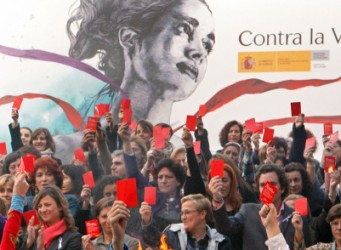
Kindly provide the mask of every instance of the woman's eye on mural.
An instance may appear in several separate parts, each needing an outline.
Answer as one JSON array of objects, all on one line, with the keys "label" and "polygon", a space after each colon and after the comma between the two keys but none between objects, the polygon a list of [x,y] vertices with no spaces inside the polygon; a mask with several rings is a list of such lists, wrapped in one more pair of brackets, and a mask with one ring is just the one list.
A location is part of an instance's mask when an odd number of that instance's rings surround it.
[{"label": "woman's eye on mural", "polygon": [[189,40],[193,40],[193,35],[194,29],[190,24],[186,23],[182,23],[179,27],[178,29],[180,32],[181,33],[186,33],[184,34],[188,35]]}]

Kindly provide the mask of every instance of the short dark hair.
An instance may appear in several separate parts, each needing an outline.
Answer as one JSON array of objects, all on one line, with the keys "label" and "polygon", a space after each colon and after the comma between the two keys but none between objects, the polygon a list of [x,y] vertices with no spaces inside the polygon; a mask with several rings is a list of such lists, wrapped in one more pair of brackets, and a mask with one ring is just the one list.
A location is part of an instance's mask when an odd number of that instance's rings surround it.
[{"label": "short dark hair", "polygon": [[115,198],[111,198],[106,197],[102,198],[97,202],[96,201],[95,208],[95,214],[97,218],[99,216],[102,209],[109,207],[111,207],[114,203],[116,199]]},{"label": "short dark hair", "polygon": [[282,190],[284,187],[284,191],[281,196],[282,201],[288,194],[288,186],[289,184],[288,179],[285,173],[283,168],[279,166],[272,164],[264,164],[259,167],[256,173],[255,179],[258,191],[259,189],[259,180],[261,175],[264,174],[272,172],[275,172],[278,178],[278,179]]},{"label": "short dark hair", "polygon": [[301,194],[306,197],[312,190],[312,184],[310,180],[307,172],[303,165],[297,162],[293,162],[288,164],[284,167],[285,172],[288,173],[295,171],[297,171],[300,173],[302,180],[303,185],[302,192]]},{"label": "short dark hair", "polygon": [[184,168],[173,160],[169,158],[168,158],[161,160],[157,165],[157,166],[155,169],[155,174],[157,177],[159,173],[162,169],[166,168],[175,175],[175,176],[177,180],[180,184],[180,190],[183,185],[185,181],[186,175]]},{"label": "short dark hair", "polygon": [[94,204],[95,204],[101,199],[104,197],[103,191],[104,191],[105,186],[109,185],[116,184],[117,180],[118,181],[122,179],[116,176],[106,175],[96,181],[96,185],[94,189],[94,196],[93,194]]},{"label": "short dark hair", "polygon": [[72,194],[76,194],[74,195],[79,196],[82,190],[82,188],[84,184],[83,178],[83,174],[86,172],[84,168],[82,166],[72,165],[62,165],[61,167],[62,171],[71,178],[73,186],[72,190],[69,192]]},{"label": "short dark hair", "polygon": [[8,174],[9,172],[9,165],[14,162],[21,158],[21,157],[25,155],[23,153],[18,151],[13,151],[15,152],[12,152],[6,156],[4,160],[4,164],[2,170],[2,174]]},{"label": "short dark hair", "polygon": [[341,218],[341,205],[340,203],[335,205],[329,210],[329,211],[326,219],[328,223],[332,222],[334,219]]}]

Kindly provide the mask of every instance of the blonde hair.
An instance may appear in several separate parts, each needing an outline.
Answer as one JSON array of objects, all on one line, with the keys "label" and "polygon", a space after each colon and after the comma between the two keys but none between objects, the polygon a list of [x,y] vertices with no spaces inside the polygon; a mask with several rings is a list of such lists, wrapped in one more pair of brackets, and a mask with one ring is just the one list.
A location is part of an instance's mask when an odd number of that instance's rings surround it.
[{"label": "blonde hair", "polygon": [[1,176],[0,177],[0,187],[2,187],[8,183],[9,184],[13,187],[14,185],[14,179],[13,175],[9,174],[5,174]]},{"label": "blonde hair", "polygon": [[211,221],[213,216],[212,215],[212,207],[210,202],[209,199],[201,194],[189,194],[191,195],[184,196],[181,200],[181,204],[184,204],[185,202],[192,201],[194,202],[198,211],[202,211],[205,210],[206,212],[206,222]]}]

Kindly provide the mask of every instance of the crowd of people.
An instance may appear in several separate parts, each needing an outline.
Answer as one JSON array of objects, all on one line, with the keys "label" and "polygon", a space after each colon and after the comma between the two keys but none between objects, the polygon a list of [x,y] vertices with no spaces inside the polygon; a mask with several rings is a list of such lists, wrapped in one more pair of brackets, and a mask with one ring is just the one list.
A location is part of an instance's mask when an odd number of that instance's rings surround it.
[{"label": "crowd of people", "polygon": [[[261,134],[252,132],[239,122],[234,120],[226,123],[221,130],[219,138],[222,150],[211,152],[208,137],[208,132],[204,127],[203,118],[198,115],[194,134],[186,127],[182,128],[182,146],[176,147],[170,141],[173,135],[172,128],[166,123],[153,124],[145,120],[140,120],[135,128],[120,120],[116,122],[110,112],[104,115],[105,127],[99,121],[95,130],[89,129],[84,130],[82,142],[79,146],[84,151],[85,161],[76,157],[69,163],[55,157],[56,148],[53,138],[47,128],[30,129],[19,125],[19,110],[13,109],[11,115],[12,121],[9,125],[12,153],[1,155],[0,198],[0,229],[1,249],[154,249],[322,249],[341,249],[341,212],[340,197],[341,167],[341,140],[332,141],[328,135],[323,136],[323,155],[321,160],[313,158],[318,144],[306,144],[307,139],[315,137],[305,126],[303,113],[296,117],[288,138],[275,137],[267,143],[261,143]],[[116,182],[135,177],[138,200],[138,207],[130,207],[117,197]],[[269,204],[264,204],[259,197],[267,185],[272,185],[277,191]],[[156,187],[156,204],[150,204],[144,199],[146,187]],[[33,173],[22,168],[23,158],[28,155],[35,156]],[[306,197],[308,213],[303,215],[295,208],[295,200]],[[86,221],[97,220],[100,230],[97,235],[89,234]],[[213,175],[213,165],[218,160],[223,162],[223,176]],[[155,126],[165,130],[164,136],[165,144],[160,147],[155,131]],[[95,181],[94,188],[84,182],[83,175],[91,170]],[[335,166],[325,166],[325,156],[335,158]],[[28,211],[35,211],[38,216],[23,217]],[[195,141],[200,141],[200,150],[195,149]]]}]

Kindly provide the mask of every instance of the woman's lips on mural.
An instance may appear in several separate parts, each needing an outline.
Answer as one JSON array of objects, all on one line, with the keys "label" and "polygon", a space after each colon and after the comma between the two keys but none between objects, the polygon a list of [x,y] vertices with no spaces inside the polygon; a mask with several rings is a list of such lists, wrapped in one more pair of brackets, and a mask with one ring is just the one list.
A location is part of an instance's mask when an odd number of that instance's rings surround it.
[{"label": "woman's lips on mural", "polygon": [[176,64],[177,67],[182,74],[187,74],[192,80],[197,81],[197,80],[199,73],[198,68],[195,66],[191,64],[189,64],[185,62],[181,62],[181,63]]}]

